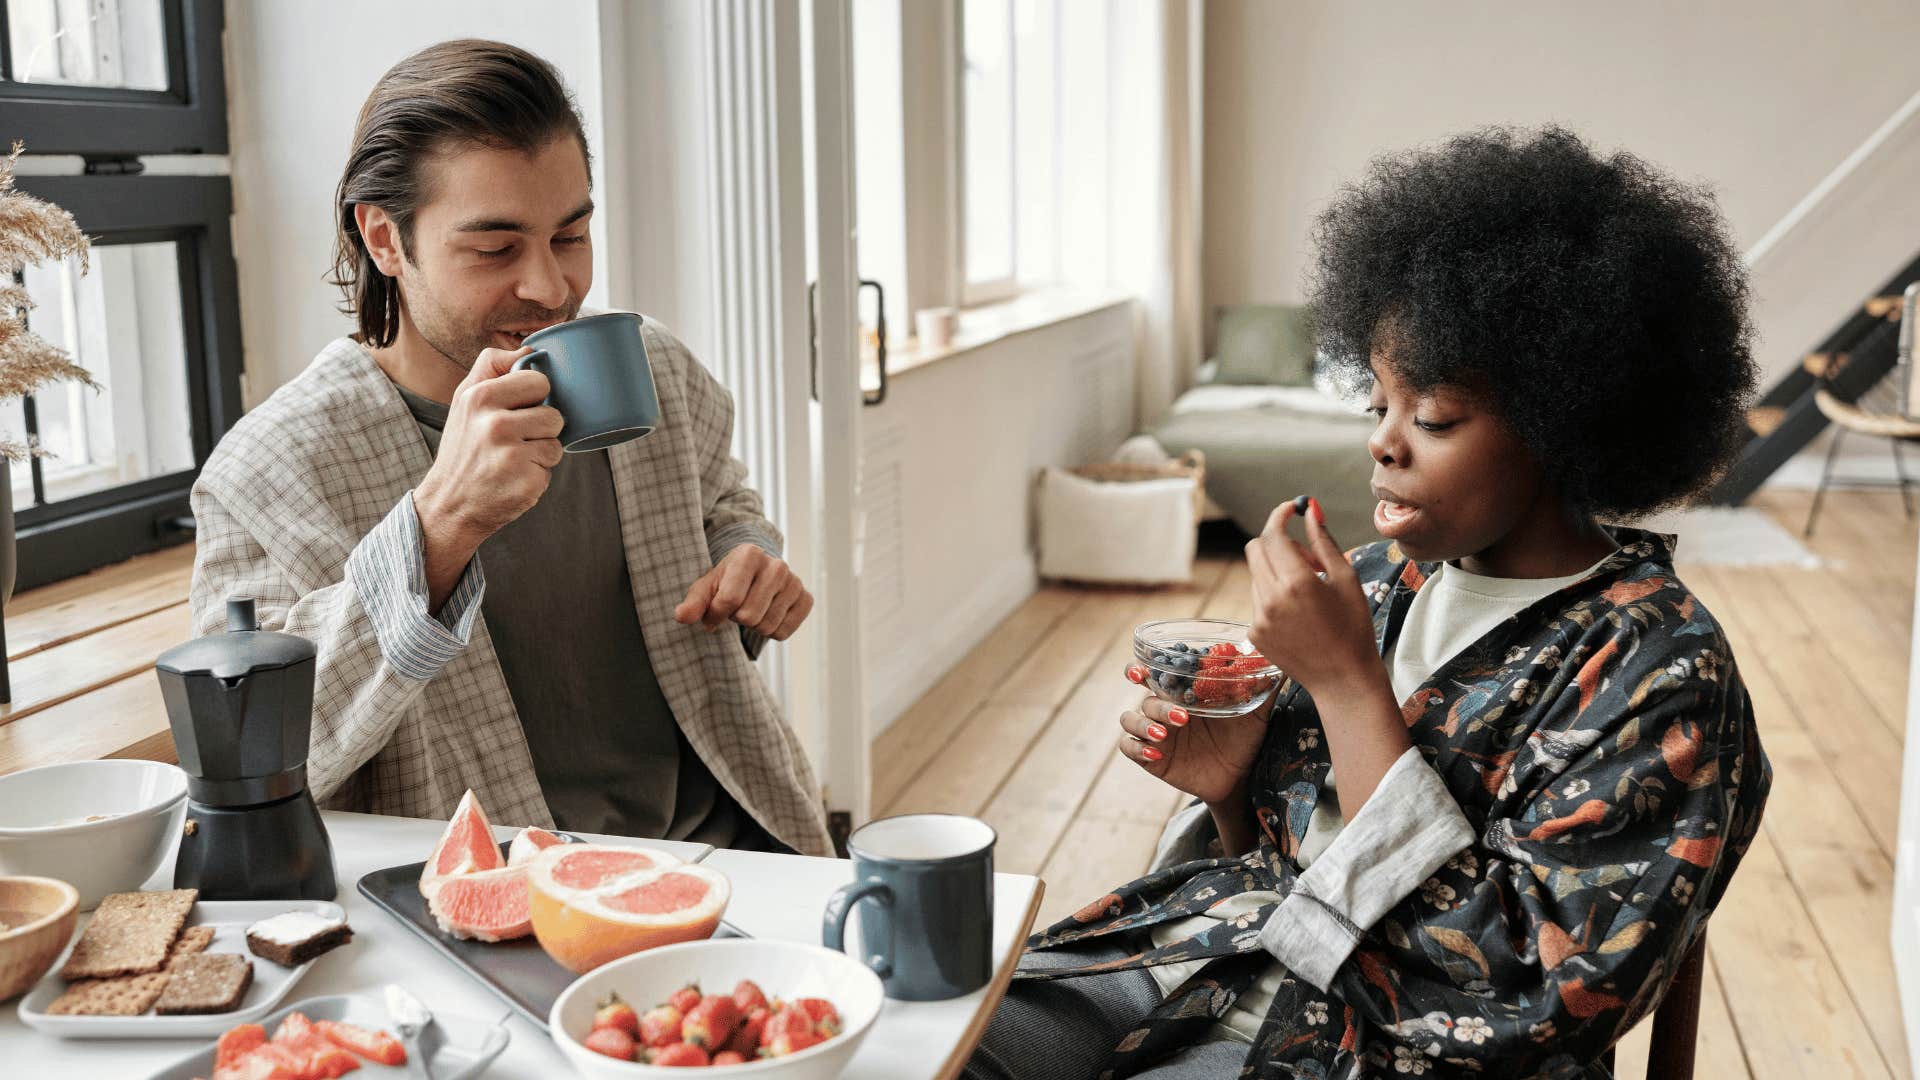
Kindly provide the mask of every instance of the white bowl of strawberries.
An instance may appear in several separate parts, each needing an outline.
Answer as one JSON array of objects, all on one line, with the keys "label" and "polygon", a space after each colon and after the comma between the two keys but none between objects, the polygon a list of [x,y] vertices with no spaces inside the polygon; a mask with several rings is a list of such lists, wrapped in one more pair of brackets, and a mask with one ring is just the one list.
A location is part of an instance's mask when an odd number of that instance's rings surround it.
[{"label": "white bowl of strawberries", "polygon": [[550,1032],[564,1054],[583,1075],[598,1080],[626,1080],[642,1076],[682,1076],[681,1067],[705,1067],[715,1075],[792,1080],[830,1080],[841,1073],[883,1007],[884,993],[880,979],[868,968],[845,954],[817,946],[770,940],[729,938],[689,942],[646,950],[606,964],[579,978],[556,1000],[549,1017]]}]

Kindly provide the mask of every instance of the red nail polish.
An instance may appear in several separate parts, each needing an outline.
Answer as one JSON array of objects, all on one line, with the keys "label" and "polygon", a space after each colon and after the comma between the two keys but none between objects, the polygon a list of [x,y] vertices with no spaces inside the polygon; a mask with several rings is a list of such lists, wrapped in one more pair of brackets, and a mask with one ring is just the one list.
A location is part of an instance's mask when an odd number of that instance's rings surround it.
[{"label": "red nail polish", "polygon": [[1150,739],[1154,741],[1164,741],[1168,736],[1169,732],[1166,728],[1158,724],[1149,724],[1146,729]]},{"label": "red nail polish", "polygon": [[1189,723],[1190,718],[1188,713],[1184,708],[1175,707],[1168,710],[1168,720],[1173,724],[1177,726],[1184,726]]},{"label": "red nail polish", "polygon": [[1325,522],[1323,510],[1315,497],[1309,500],[1309,508],[1311,516],[1316,523],[1324,526]]},{"label": "red nail polish", "polygon": [[1144,759],[1150,762],[1159,762],[1164,756],[1162,751],[1155,747],[1151,746],[1147,746],[1142,749],[1141,754]]},{"label": "red nail polish", "polygon": [[1138,666],[1129,666],[1126,670],[1126,676],[1128,680],[1136,684],[1144,684],[1146,677],[1146,673],[1144,669]]}]

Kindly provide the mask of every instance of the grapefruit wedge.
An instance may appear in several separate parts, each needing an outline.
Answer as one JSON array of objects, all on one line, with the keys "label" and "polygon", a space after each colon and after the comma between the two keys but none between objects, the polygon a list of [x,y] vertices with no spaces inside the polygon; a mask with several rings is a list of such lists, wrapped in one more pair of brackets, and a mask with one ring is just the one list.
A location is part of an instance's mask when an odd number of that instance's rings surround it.
[{"label": "grapefruit wedge", "polygon": [[529,862],[544,849],[566,842],[563,838],[537,826],[528,826],[515,836],[508,849],[507,866],[518,866]]},{"label": "grapefruit wedge", "polygon": [[[680,864],[665,853],[590,845],[564,845],[543,851],[527,868],[531,921],[535,937],[551,958],[576,973],[584,973],[619,957],[653,947],[712,936],[730,899],[730,883],[722,873],[700,865]],[[637,866],[635,856],[656,860],[651,866]]]},{"label": "grapefruit wedge", "polygon": [[445,877],[436,883],[428,898],[428,908],[443,931],[454,937],[496,942],[523,937],[532,931],[529,914],[529,892],[525,867],[506,866],[499,868]]},{"label": "grapefruit wedge", "polygon": [[439,885],[450,877],[501,868],[504,861],[485,813],[473,791],[468,789],[460,801],[445,830],[425,863],[420,880],[420,891],[430,902]]}]

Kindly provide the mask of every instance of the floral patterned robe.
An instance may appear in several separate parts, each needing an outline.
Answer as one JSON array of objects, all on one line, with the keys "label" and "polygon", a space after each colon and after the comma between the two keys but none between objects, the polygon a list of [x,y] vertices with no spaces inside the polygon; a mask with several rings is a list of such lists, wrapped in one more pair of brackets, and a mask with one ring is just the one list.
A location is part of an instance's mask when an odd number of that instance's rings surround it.
[{"label": "floral patterned robe", "polygon": [[[1620,549],[1583,580],[1535,603],[1443,664],[1402,706],[1411,741],[1441,778],[1472,826],[1477,839],[1369,928],[1323,992],[1288,971],[1246,1060],[1243,1077],[1457,1076],[1602,1077],[1601,1053],[1654,1008],[1756,832],[1771,779],[1749,700],[1721,627],[1674,575],[1671,537],[1616,528]],[[1260,890],[1286,896],[1301,872],[1295,855],[1331,767],[1314,702],[1297,687],[1277,702],[1251,786],[1260,845],[1240,858],[1212,858],[1166,867],[1119,888],[1030,939],[1029,949],[1045,949],[1202,913],[1231,894]],[[1143,933],[1126,938],[1147,950],[1097,967],[1021,971],[1022,978],[1056,978],[1216,956],[1116,1047],[1104,1076],[1123,1077],[1201,1038],[1272,958],[1258,941],[1270,904],[1184,941],[1153,949]],[[1377,644],[1383,655],[1434,564],[1416,564],[1387,542],[1349,552],[1371,605]]]}]

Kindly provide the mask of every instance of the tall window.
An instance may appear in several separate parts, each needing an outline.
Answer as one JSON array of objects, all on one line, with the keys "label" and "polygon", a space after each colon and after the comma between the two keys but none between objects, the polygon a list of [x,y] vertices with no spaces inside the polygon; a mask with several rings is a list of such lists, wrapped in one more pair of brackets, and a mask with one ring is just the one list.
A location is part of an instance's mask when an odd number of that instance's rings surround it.
[{"label": "tall window", "polygon": [[1047,280],[1053,271],[1052,230],[1059,81],[1058,47],[1060,6],[1057,0],[964,0],[961,11],[960,116],[960,191],[959,266],[963,303],[976,304],[1010,297],[1025,285]]},{"label": "tall window", "polygon": [[30,328],[93,373],[102,390],[60,384],[0,410],[0,428],[35,439],[49,454],[12,470],[21,587],[31,587],[193,537],[187,493],[213,444],[240,414],[238,297],[230,234],[231,194],[226,176],[145,176],[142,155],[226,152],[221,0],[0,0],[0,144],[23,139],[30,154],[78,154],[86,164],[78,175],[19,175],[16,186],[65,207],[94,242],[90,273],[83,277],[75,260],[31,268],[20,279],[39,305],[28,315]]}]

